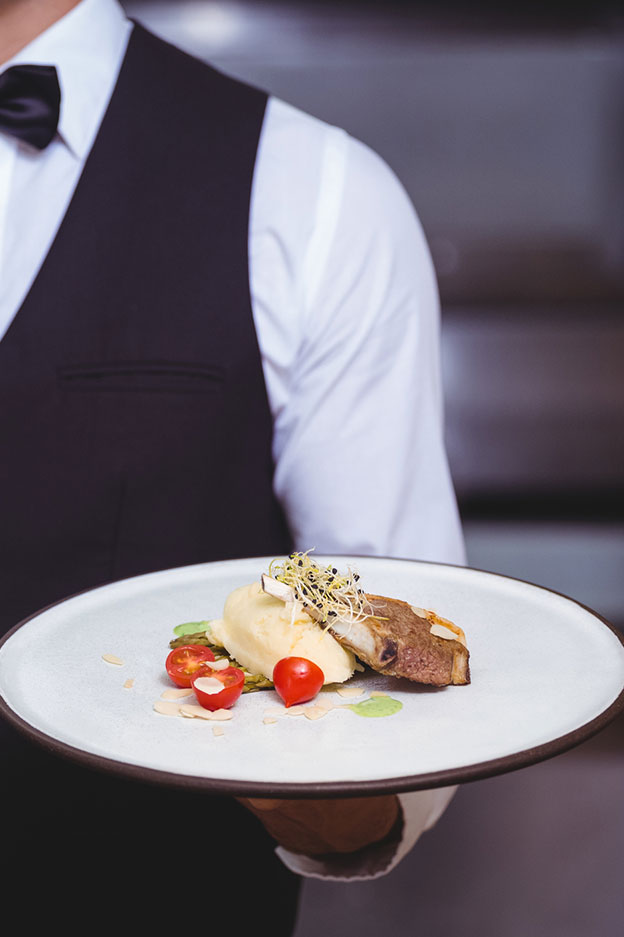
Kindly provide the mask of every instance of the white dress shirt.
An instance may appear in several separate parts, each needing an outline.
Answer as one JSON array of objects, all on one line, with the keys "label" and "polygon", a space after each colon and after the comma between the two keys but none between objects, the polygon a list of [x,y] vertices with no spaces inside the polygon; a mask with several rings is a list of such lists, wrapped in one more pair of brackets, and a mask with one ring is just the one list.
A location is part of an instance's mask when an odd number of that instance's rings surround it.
[{"label": "white dress shirt", "polygon": [[[465,560],[463,541],[443,443],[441,386],[439,370],[439,309],[435,278],[426,242],[414,209],[394,174],[374,152],[342,131],[270,96],[259,145],[250,209],[249,256],[252,309],[274,425],[275,494],[284,507],[297,549],[315,548],[320,553],[396,556],[462,564]],[[0,132],[0,336],[4,335],[45,258],[71,198],[112,94],[132,27],[116,0],[85,0],[0,68],[22,63],[56,65],[62,96],[58,135],[42,153]],[[300,874],[328,878],[367,878],[389,871],[440,816],[454,792],[454,788],[400,795],[404,819],[403,839],[397,849],[362,860],[321,863],[277,849],[283,861]]]}]

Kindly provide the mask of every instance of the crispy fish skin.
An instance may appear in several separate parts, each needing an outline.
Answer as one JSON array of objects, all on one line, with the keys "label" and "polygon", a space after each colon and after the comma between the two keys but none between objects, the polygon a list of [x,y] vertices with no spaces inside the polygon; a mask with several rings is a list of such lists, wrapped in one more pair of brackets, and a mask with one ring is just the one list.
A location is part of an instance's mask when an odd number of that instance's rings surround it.
[{"label": "crispy fish skin", "polygon": [[370,617],[360,623],[343,621],[333,622],[329,629],[338,641],[353,651],[358,658],[375,670],[385,675],[406,678],[414,682],[435,686],[460,685],[470,684],[469,655],[467,647],[459,640],[441,637],[431,632],[433,618],[426,618],[416,613],[412,606],[403,601],[376,595],[366,595],[378,617]]}]

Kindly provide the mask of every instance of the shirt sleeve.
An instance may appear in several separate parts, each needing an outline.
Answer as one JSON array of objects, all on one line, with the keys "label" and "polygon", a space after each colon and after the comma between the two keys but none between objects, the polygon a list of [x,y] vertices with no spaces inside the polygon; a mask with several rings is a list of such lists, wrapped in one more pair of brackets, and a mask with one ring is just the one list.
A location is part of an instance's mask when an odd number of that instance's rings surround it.
[{"label": "shirt sleeve", "polygon": [[311,857],[293,853],[281,847],[277,847],[276,852],[284,864],[292,871],[305,877],[334,881],[354,882],[377,878],[392,871],[414,846],[422,834],[433,827],[445,811],[458,787],[449,787],[408,793],[399,795],[401,818],[397,834],[382,845],[374,844],[353,854],[325,856],[321,858]]},{"label": "shirt sleeve", "polygon": [[[412,203],[394,173],[376,153],[341,130],[311,118],[273,99],[259,152],[252,214],[251,275],[253,307],[274,426],[275,492],[286,513],[296,549],[338,554],[391,556],[461,564],[465,563],[464,543],[444,445],[439,337],[440,319],[437,284],[426,240]],[[304,876],[358,880],[387,873],[407,854],[422,833],[436,823],[455,792],[455,787],[400,795],[402,825],[394,842],[353,855],[318,861],[277,849],[284,863]]]},{"label": "shirt sleeve", "polygon": [[[436,281],[426,240],[413,206],[396,176],[376,153],[341,130],[290,111],[290,133],[268,135],[272,125],[266,127],[256,185],[256,209],[251,257],[253,305],[274,426],[275,492],[285,511],[297,549],[332,553],[393,556],[463,564],[464,546],[443,440],[443,414],[439,356],[439,307]],[[292,160],[287,160],[289,137],[294,138]]]}]

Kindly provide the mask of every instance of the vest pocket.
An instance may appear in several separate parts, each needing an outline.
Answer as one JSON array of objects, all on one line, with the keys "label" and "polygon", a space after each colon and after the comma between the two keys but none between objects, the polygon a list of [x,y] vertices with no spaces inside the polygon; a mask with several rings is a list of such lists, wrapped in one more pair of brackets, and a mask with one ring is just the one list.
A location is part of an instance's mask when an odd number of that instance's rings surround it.
[{"label": "vest pocket", "polygon": [[58,382],[61,390],[72,392],[85,392],[192,393],[214,393],[219,391],[224,379],[223,370],[212,366],[179,362],[153,361],[127,361],[123,362],[90,363],[59,367],[57,371]]}]

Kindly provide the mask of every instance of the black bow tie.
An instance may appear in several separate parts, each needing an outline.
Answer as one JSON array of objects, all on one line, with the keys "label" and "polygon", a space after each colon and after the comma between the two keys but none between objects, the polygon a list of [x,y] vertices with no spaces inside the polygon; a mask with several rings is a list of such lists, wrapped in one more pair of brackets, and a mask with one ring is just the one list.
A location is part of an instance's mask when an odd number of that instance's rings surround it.
[{"label": "black bow tie", "polygon": [[11,67],[0,74],[0,130],[30,144],[42,151],[52,140],[56,132],[60,108],[60,88],[55,67],[24,64]]}]

